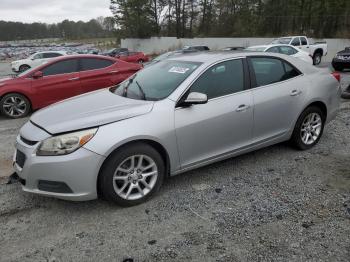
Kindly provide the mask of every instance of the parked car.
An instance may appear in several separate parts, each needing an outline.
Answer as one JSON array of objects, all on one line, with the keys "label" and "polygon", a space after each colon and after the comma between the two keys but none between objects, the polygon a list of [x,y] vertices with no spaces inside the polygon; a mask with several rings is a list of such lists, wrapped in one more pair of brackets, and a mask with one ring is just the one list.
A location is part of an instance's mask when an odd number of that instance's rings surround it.
[{"label": "parked car", "polygon": [[322,56],[326,56],[328,51],[328,46],[326,42],[318,42],[311,44],[309,40],[306,36],[290,36],[288,37],[282,37],[274,40],[271,44],[285,44],[294,46],[300,49],[309,53],[313,59],[314,66],[320,64],[322,60]]},{"label": "parked car", "polygon": [[241,51],[245,49],[246,48],[242,47],[237,46],[235,47],[226,47],[221,50],[223,51]]},{"label": "parked car", "polygon": [[185,54],[193,53],[196,52],[200,52],[197,50],[175,50],[177,51],[173,51],[167,52],[156,57],[149,62],[144,64],[144,66],[148,66],[152,64],[156,63],[160,61],[162,61],[171,57],[178,56]]},{"label": "parked car", "polygon": [[115,57],[121,53],[127,52],[129,51],[128,48],[114,48],[112,49],[111,49],[106,52],[100,53],[103,55],[114,57]]},{"label": "parked car", "polygon": [[51,59],[70,54],[72,53],[65,51],[45,51],[43,52],[37,52],[29,56],[28,58],[20,60],[14,61],[11,64],[12,71],[17,72],[23,72],[31,68],[33,68],[43,64],[47,62]]},{"label": "parked car", "polygon": [[246,52],[198,53],[170,58],[145,68],[115,87],[90,93],[58,103],[35,113],[21,129],[17,138],[14,168],[19,177],[24,191],[69,200],[93,200],[99,195],[120,205],[127,206],[138,204],[148,199],[159,189],[166,178],[218,161],[274,144],[289,140],[298,148],[304,150],[315,146],[321,138],[325,124],[335,118],[340,102],[340,91],[339,74],[325,72],[294,58],[277,54]]},{"label": "parked car", "polygon": [[343,50],[337,53],[335,57],[333,58],[332,63],[333,68],[338,71],[342,71],[345,69],[350,69],[350,47],[348,47]]},{"label": "parked car", "polygon": [[294,47],[290,45],[281,45],[277,44],[275,45],[264,45],[248,47],[246,50],[253,51],[267,52],[284,54],[298,58],[312,65],[313,64],[313,60],[311,56],[306,52],[300,49]]},{"label": "parked car", "polygon": [[121,82],[141,68],[141,66],[133,64],[107,57],[92,55],[73,55],[58,58],[38,67],[28,70],[13,78],[0,79],[0,112],[4,115],[10,118],[18,118],[26,116],[32,110],[39,109],[61,100],[84,93],[111,86]]},{"label": "parked car", "polygon": [[198,45],[194,46],[184,46],[182,50],[187,51],[208,51],[210,50],[208,46]]},{"label": "parked car", "polygon": [[115,57],[121,60],[132,63],[137,63],[142,64],[149,61],[149,57],[147,56],[142,52],[126,51],[128,52],[124,52],[120,53],[117,55]]}]

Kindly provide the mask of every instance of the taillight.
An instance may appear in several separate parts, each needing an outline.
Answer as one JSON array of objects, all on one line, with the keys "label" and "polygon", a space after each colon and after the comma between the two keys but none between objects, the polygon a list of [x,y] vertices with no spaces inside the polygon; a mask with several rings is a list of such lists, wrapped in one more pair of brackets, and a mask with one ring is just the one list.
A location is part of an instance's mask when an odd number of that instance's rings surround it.
[{"label": "taillight", "polygon": [[341,75],[339,73],[335,72],[332,73],[332,74],[339,83],[341,79]]}]

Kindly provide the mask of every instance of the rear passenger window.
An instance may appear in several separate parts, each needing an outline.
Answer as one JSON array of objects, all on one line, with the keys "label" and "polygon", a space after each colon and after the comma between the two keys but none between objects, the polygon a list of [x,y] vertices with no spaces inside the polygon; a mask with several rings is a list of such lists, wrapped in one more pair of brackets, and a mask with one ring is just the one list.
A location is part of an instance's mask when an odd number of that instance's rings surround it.
[{"label": "rear passenger window", "polygon": [[256,82],[257,87],[271,84],[286,80],[297,76],[300,74],[298,70],[291,66],[290,64],[279,59],[264,57],[256,57],[254,58],[250,58],[251,64],[253,68],[252,68],[255,74]]},{"label": "rear passenger window", "polygon": [[113,61],[105,59],[86,58],[85,58],[83,59],[81,59],[81,71],[93,70],[100,69],[107,67],[113,64]]},{"label": "rear passenger window", "polygon": [[301,45],[304,45],[302,46],[307,45],[307,41],[305,37],[301,37],[300,39],[301,41]]},{"label": "rear passenger window", "polygon": [[244,77],[243,64],[241,59],[237,59],[220,63],[212,67],[202,74],[191,87],[191,92],[198,92],[203,93],[207,95],[209,99],[231,94],[245,90],[244,89]]}]

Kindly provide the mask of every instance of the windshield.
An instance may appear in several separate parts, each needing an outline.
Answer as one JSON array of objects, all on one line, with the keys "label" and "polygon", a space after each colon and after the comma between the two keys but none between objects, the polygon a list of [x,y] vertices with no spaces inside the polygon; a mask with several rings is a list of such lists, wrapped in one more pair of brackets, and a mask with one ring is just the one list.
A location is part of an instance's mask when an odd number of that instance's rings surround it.
[{"label": "windshield", "polygon": [[292,38],[278,38],[280,39],[276,39],[272,41],[272,44],[289,44]]},{"label": "windshield", "polygon": [[264,52],[266,48],[267,47],[249,47],[244,50],[250,51],[253,51]]},{"label": "windshield", "polygon": [[181,83],[199,67],[201,63],[195,62],[164,60],[147,67],[137,73],[117,86],[111,88],[110,90],[117,95],[123,96],[134,99],[155,101],[163,99],[170,95]]}]

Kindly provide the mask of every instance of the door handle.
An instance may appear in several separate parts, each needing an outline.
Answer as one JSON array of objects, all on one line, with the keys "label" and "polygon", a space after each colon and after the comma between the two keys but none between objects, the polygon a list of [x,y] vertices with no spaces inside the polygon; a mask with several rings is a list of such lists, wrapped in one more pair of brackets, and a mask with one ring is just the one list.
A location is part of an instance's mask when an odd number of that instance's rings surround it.
[{"label": "door handle", "polygon": [[236,112],[242,112],[250,108],[250,106],[249,105],[245,105],[243,104],[239,106],[236,110]]},{"label": "door handle", "polygon": [[113,70],[115,71],[110,71],[109,73],[111,74],[115,74],[120,72],[117,70]]},{"label": "door handle", "polygon": [[299,90],[294,90],[289,94],[292,96],[297,96],[301,94],[303,92]]},{"label": "door handle", "polygon": [[81,79],[78,77],[73,78],[67,79],[70,81],[75,81]]}]

